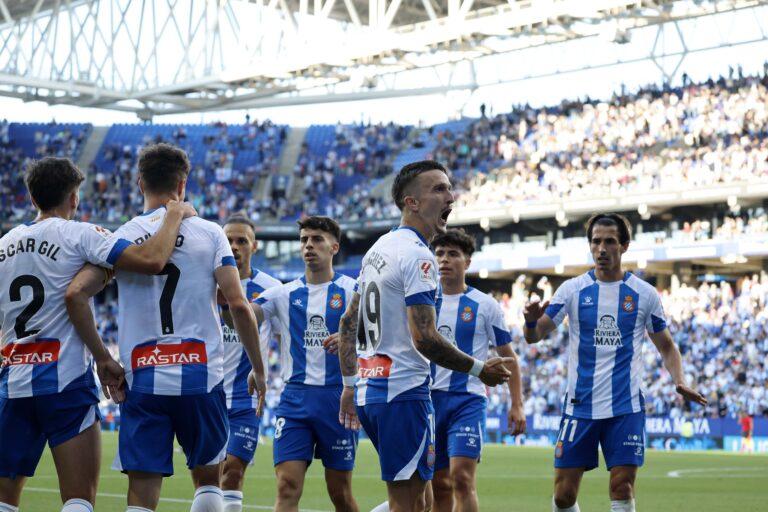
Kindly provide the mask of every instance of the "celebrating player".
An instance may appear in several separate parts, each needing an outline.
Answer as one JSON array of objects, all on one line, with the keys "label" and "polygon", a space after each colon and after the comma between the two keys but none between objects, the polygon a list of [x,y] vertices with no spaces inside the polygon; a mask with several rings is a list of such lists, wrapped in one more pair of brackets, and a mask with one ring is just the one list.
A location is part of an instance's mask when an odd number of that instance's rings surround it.
[{"label": "celebrating player", "polygon": [[[120,313],[118,317],[118,342],[121,358],[126,366],[127,394],[122,404],[118,451],[113,467],[129,474],[128,512],[152,512],[158,505],[163,476],[173,475],[173,439],[175,434],[186,456],[195,489],[191,512],[223,512],[224,503],[219,484],[221,464],[225,457],[229,431],[223,380],[223,345],[216,305],[217,284],[228,303],[235,327],[253,368],[249,377],[249,390],[257,389],[259,398],[256,415],[261,414],[265,385],[256,321],[243,293],[233,254],[223,230],[216,224],[194,217],[182,222],[171,259],[155,276],[144,276],[123,271],[117,273]],[[145,212],[122,226],[115,234],[139,244],[155,232],[168,211],[165,206],[169,200],[183,200],[190,164],[184,151],[166,144],[158,144],[144,148],[139,158],[139,185],[145,200]],[[71,289],[92,291],[96,284],[91,267],[87,268],[72,281]],[[93,320],[72,316],[73,323],[84,326]]]},{"label": "celebrating player", "polygon": [[353,279],[333,271],[333,256],[338,253],[341,234],[338,224],[330,218],[315,216],[299,221],[301,250],[305,266],[305,276],[279,287],[267,289],[253,305],[260,322],[272,322],[281,332],[281,372],[286,385],[275,413],[276,419],[273,449],[274,464],[277,477],[277,497],[275,510],[279,512],[296,511],[303,490],[305,474],[314,457],[322,460],[329,497],[337,511],[357,511],[358,507],[351,493],[351,478],[357,444],[357,433],[344,429],[329,412],[338,410],[342,384],[339,360],[336,354],[339,322],[356,287]]},{"label": "celebrating player", "polygon": [[[223,464],[221,482],[226,512],[242,512],[244,474],[248,465],[253,459],[258,441],[260,418],[256,413],[259,399],[251,396],[248,389],[248,377],[251,367],[247,353],[241,343],[236,331],[222,322],[224,349],[224,390],[226,395],[229,424],[229,438],[226,458]],[[253,223],[244,215],[233,215],[225,223],[224,232],[228,240],[237,264],[241,285],[247,300],[256,300],[266,289],[281,285],[280,281],[251,266],[251,258],[258,248]],[[268,344],[271,337],[270,322],[263,322],[259,329],[262,359],[266,361]]]},{"label": "celebrating player", "polygon": [[[510,371],[509,388],[512,402],[508,415],[510,434],[517,435],[524,432],[526,423],[523,407],[521,376],[516,354],[511,346],[512,338],[505,325],[503,312],[495,299],[465,284],[465,274],[475,250],[475,240],[462,230],[453,229],[433,237],[432,243],[439,268],[443,299],[438,318],[438,332],[458,347],[462,352],[480,360],[487,359],[489,343],[494,346],[497,353],[510,361],[506,366]],[[479,507],[475,484],[475,474],[481,451],[485,422],[487,402],[484,384],[476,377],[433,365],[432,399],[435,412],[435,425],[436,453],[434,478],[432,485],[434,496],[434,512],[477,511]]]},{"label": "celebrating player", "polygon": [[[83,339],[74,331],[65,307],[65,293],[73,277],[88,262],[107,268],[153,273],[164,266],[171,254],[183,215],[194,215],[194,210],[174,201],[168,205],[169,212],[162,226],[143,246],[134,246],[99,226],[72,221],[79,203],[79,188],[85,177],[69,159],[45,158],[27,168],[25,182],[32,202],[38,212],[35,221],[15,227],[0,240],[0,317],[2,324],[2,348],[0,362],[0,435],[3,445],[0,451],[0,512],[16,512],[26,478],[33,475],[47,440],[57,469],[64,512],[93,512],[100,465],[99,393],[92,372],[93,357],[106,394],[117,390],[124,371],[113,359],[98,337],[94,340]],[[96,278],[104,282],[104,271],[100,270]]]},{"label": "celebrating player", "polygon": [[380,238],[365,255],[356,293],[342,319],[339,348],[344,384],[338,420],[348,428],[357,429],[361,423],[379,453],[382,479],[387,483],[389,507],[395,512],[423,510],[424,483],[432,478],[435,459],[434,414],[429,391],[430,372],[429,361],[452,370],[473,375],[490,386],[509,380],[510,371],[504,366],[513,362],[506,358],[492,358],[486,362],[473,358],[457,348],[436,330],[437,264],[427,240],[438,233],[444,233],[454,200],[447,170],[435,161],[421,161],[404,166],[393,183],[392,196],[402,215],[400,227]]},{"label": "celebrating player", "polygon": [[596,214],[587,222],[587,236],[595,266],[593,270],[564,282],[552,297],[551,304],[535,302],[526,303],[524,335],[529,344],[538,342],[569,317],[569,341],[568,380],[560,431],[555,450],[555,475],[553,511],[578,512],[577,496],[583,472],[598,467],[598,443],[601,447],[610,476],[610,498],[612,512],[635,511],[634,484],[638,467],[642,466],[644,458],[644,398],[640,387],[643,378],[642,345],[646,331],[659,351],[680,395],[687,400],[706,405],[706,399],[685,384],[680,353],[671,337],[657,292],[651,285],[621,268],[621,259],[630,244],[631,228],[627,219],[620,214]]}]

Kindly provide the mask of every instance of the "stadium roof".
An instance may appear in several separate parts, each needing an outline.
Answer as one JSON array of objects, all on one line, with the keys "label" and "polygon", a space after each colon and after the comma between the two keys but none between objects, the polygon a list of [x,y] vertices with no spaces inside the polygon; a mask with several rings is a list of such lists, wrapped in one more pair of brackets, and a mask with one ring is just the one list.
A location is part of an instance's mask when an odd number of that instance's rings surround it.
[{"label": "stadium roof", "polygon": [[[115,0],[0,0],[0,94],[30,100],[131,111],[145,118],[160,114],[276,106],[417,95],[477,88],[477,79],[455,81],[451,65],[469,63],[474,78],[474,61],[488,56],[608,34],[608,40],[619,44],[629,42],[635,29],[768,5],[768,0],[465,0],[276,0],[197,2],[190,0]],[[397,78],[404,73],[431,70],[417,87],[401,85]],[[653,48],[642,59],[664,57]]]}]

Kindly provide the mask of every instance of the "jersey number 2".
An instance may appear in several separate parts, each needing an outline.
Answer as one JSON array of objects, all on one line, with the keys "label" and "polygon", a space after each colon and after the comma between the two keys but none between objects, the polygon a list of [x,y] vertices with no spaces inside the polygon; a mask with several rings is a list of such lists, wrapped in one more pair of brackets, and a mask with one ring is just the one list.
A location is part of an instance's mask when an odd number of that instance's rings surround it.
[{"label": "jersey number 2", "polygon": [[39,333],[39,329],[31,330],[26,330],[26,324],[32,317],[44,304],[44,288],[42,283],[37,277],[30,275],[21,275],[12,281],[9,290],[9,297],[12,302],[16,302],[21,300],[21,289],[29,286],[32,290],[32,300],[21,312],[16,319],[14,327],[17,340],[23,338]]},{"label": "jersey number 2", "polygon": [[172,308],[172,302],[181,273],[178,267],[169,262],[158,275],[163,275],[167,276],[161,295],[159,303],[162,333],[165,334],[173,334],[174,330]]}]

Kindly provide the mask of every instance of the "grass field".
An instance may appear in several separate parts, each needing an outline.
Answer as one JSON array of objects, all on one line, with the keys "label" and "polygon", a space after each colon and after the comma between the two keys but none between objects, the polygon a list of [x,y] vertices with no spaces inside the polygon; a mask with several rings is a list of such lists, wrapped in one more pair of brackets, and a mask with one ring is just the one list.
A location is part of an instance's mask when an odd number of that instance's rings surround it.
[{"label": "grass field", "polygon": [[[766,512],[768,508],[768,456],[727,454],[719,452],[667,453],[649,451],[637,484],[637,502],[639,510],[659,512],[676,511],[713,511]],[[552,451],[548,449],[487,445],[484,449],[483,461],[479,468],[478,487],[482,511],[550,511],[552,483]],[[275,493],[271,446],[259,446],[255,464],[246,475],[245,510],[271,510]],[[21,505],[21,512],[46,512],[59,510],[60,505],[55,470],[48,450],[38,467],[36,476],[27,482]],[[379,477],[379,467],[375,452],[370,442],[362,442],[358,454],[358,461],[354,476],[354,492],[362,511],[367,511],[385,499],[385,488]],[[115,434],[105,433],[102,473],[96,510],[100,512],[124,512],[127,477],[108,468],[116,450],[117,438]],[[165,480],[158,512],[187,512],[193,491],[181,452],[175,458],[177,475]],[[579,500],[580,507],[584,512],[609,510],[607,474],[604,467],[588,473],[583,482]],[[321,466],[317,460],[310,468],[301,505],[305,511],[328,511],[332,508],[325,492]]]}]

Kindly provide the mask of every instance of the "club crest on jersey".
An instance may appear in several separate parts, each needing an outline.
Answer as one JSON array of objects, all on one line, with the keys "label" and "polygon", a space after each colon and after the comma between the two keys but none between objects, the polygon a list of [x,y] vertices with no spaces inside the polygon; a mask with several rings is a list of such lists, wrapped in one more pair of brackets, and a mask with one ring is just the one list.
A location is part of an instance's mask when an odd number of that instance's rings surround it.
[{"label": "club crest on jersey", "polygon": [[424,282],[432,283],[434,282],[433,275],[433,263],[428,260],[418,260],[419,274],[419,279]]},{"label": "club crest on jersey", "polygon": [[0,353],[2,356],[2,367],[28,364],[37,365],[54,363],[58,361],[59,357],[60,342],[57,340],[42,340],[37,342],[25,343],[11,343],[5,346]]},{"label": "club crest on jersey", "polygon": [[622,340],[621,333],[617,325],[614,317],[610,315],[603,315],[600,319],[600,321],[594,332],[594,347],[618,347],[622,346]]},{"label": "club crest on jersey", "polygon": [[132,368],[135,370],[147,367],[193,364],[207,364],[207,354],[205,344],[201,342],[180,342],[182,343],[148,345],[138,346],[133,349],[132,354]]},{"label": "club crest on jersey", "polygon": [[622,307],[625,312],[630,313],[635,310],[635,304],[632,296],[630,295],[626,295]]},{"label": "club crest on jersey", "polygon": [[474,314],[471,307],[467,306],[466,306],[462,312],[461,315],[461,319],[465,322],[469,322],[473,320],[474,316]]},{"label": "club crest on jersey", "polygon": [[251,301],[254,301],[259,298],[260,294],[259,292],[255,291],[251,294]]},{"label": "club crest on jersey", "polygon": [[319,315],[312,315],[308,321],[306,330],[304,332],[304,344],[305,348],[323,348],[323,341],[330,336],[330,334],[327,328],[323,317]]},{"label": "club crest on jersey", "polygon": [[330,307],[333,309],[339,309],[341,308],[343,304],[343,300],[341,295],[337,293],[331,297],[331,298],[329,302]]}]

